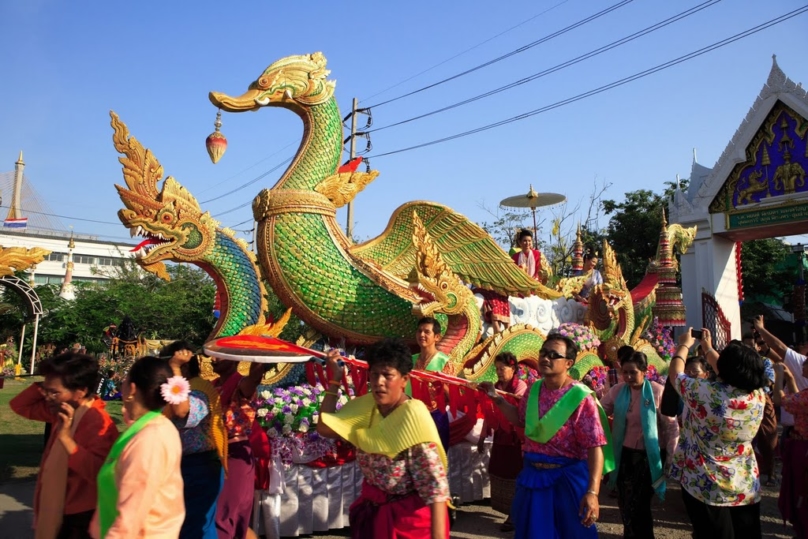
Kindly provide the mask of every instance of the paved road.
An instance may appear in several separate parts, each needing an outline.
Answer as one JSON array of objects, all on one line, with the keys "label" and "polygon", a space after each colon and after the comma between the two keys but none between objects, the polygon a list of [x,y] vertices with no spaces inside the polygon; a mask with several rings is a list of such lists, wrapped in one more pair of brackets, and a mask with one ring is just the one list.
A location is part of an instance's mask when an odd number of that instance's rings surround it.
[{"label": "paved road", "polygon": [[[32,506],[34,482],[29,481],[0,484],[0,539],[21,539],[31,537]],[[499,532],[498,528],[503,518],[501,514],[494,511],[484,502],[464,505],[460,509],[457,522],[451,534],[454,539],[512,538],[513,534]],[[654,505],[657,539],[689,539],[691,535],[690,528],[681,500],[679,490],[673,486],[669,491],[666,503]],[[765,489],[762,508],[764,537],[788,539],[792,536],[780,521],[776,506],[777,498],[777,489]],[[622,538],[622,531],[615,499],[601,495],[601,521],[598,525],[600,537],[610,539]],[[334,539],[348,537],[347,529],[314,535],[320,539]]]}]

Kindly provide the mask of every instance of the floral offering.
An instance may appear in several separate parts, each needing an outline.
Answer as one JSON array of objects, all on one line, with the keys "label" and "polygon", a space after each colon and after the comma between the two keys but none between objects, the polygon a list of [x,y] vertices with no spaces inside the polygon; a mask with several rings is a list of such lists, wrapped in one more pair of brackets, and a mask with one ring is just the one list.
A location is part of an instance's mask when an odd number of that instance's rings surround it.
[{"label": "floral offering", "polygon": [[[279,456],[284,464],[308,462],[336,452],[336,447],[333,441],[319,436],[316,431],[316,425],[319,419],[318,411],[326,390],[319,384],[312,386],[308,384],[285,388],[265,389],[259,391],[256,400],[256,410],[257,420],[266,431],[271,443],[273,456]],[[349,398],[342,389],[337,405],[337,411],[348,402]]]},{"label": "floral offering", "polygon": [[647,331],[643,334],[643,338],[649,342],[654,347],[661,358],[669,363],[676,350],[676,346],[672,334],[672,328],[659,325],[658,318],[655,317],[652,324]]},{"label": "floral offering", "polygon": [[586,326],[574,323],[563,323],[554,331],[564,336],[571,338],[577,345],[580,351],[592,351],[597,350],[601,343],[598,337]]}]

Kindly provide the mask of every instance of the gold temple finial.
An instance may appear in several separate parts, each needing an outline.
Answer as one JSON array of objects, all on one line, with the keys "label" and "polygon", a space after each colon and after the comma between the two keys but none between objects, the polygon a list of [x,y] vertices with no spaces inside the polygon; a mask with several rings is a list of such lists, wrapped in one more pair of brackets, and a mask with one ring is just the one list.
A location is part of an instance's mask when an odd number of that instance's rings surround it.
[{"label": "gold temple finial", "polygon": [[18,161],[14,164],[23,164],[24,166],[23,155],[23,151],[21,150],[19,154],[19,156]]},{"label": "gold temple finial", "polygon": [[667,226],[667,223],[665,210],[663,206],[662,211],[662,226],[664,230]]},{"label": "gold temple finial", "polygon": [[75,249],[74,236],[73,227],[72,225],[70,226],[71,232],[70,239],[68,244],[68,248],[72,250],[73,249]]},{"label": "gold temple finial", "polygon": [[526,197],[531,200],[537,198],[538,198],[538,194],[534,189],[531,183],[530,186],[529,191]]}]

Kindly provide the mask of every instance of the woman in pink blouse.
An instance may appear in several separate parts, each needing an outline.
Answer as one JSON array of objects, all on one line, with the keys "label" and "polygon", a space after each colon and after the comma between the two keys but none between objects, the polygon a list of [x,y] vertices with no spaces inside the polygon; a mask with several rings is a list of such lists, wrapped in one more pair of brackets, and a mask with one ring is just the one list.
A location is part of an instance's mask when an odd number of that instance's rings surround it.
[{"label": "woman in pink blouse", "polygon": [[613,428],[614,450],[616,469],[610,473],[610,486],[617,488],[619,508],[624,527],[624,537],[631,538],[637,537],[654,538],[651,504],[654,493],[664,500],[665,484],[664,467],[667,455],[672,455],[678,436],[678,425],[675,418],[662,415],[659,411],[664,386],[646,379],[647,358],[643,352],[635,352],[622,358],[621,369],[623,381],[613,386],[600,402],[608,415],[614,414]]},{"label": "woman in pink blouse", "polygon": [[366,356],[369,369],[370,392],[347,403],[339,412],[335,412],[343,373],[337,362],[338,350],[331,351],[327,357],[330,374],[329,387],[321,406],[317,431],[321,436],[345,439],[357,446],[357,461],[364,476],[361,497],[350,507],[351,536],[356,539],[399,537],[411,539],[449,539],[447,502],[450,498],[446,469],[446,457],[435,425],[426,406],[421,401],[410,399],[405,392],[413,362],[408,348],[400,339],[387,339],[368,348]]},{"label": "woman in pink blouse", "polygon": [[153,357],[144,357],[134,363],[122,385],[122,392],[125,417],[133,422],[114,445],[98,477],[98,507],[93,524],[93,537],[103,539],[177,539],[185,517],[182,479],[180,467],[182,447],[178,430],[161,412],[167,403],[162,394],[162,388],[173,374],[166,361]]},{"label": "woman in pink blouse", "polygon": [[[491,498],[492,508],[509,515],[500,527],[500,531],[507,532],[515,530],[509,514],[515,490],[515,481],[522,469],[522,443],[521,436],[514,427],[505,421],[502,426],[494,431],[488,471],[491,482]],[[498,381],[494,385],[495,389],[508,393],[520,399],[527,390],[527,384],[516,376],[517,360],[513,353],[505,352],[496,356],[495,364]],[[489,429],[484,423],[477,449],[481,452]]]}]

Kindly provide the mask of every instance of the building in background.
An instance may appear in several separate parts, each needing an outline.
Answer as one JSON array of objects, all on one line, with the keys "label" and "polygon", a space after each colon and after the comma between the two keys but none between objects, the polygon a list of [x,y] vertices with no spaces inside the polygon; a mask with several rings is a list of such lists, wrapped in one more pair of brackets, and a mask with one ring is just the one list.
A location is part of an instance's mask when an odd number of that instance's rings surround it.
[{"label": "building in background", "polygon": [[[44,261],[30,271],[32,284],[63,284],[68,276],[62,295],[69,298],[75,283],[107,280],[115,266],[119,266],[132,256],[130,252],[134,244],[122,242],[105,241],[96,236],[85,234],[75,234],[61,222],[38,195],[23,173],[25,165],[21,151],[14,172],[0,173],[0,216],[4,217],[3,226],[0,230],[0,245],[7,247],[39,247],[51,251]],[[72,254],[72,265],[69,259]]]}]

